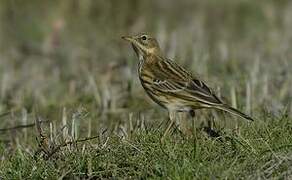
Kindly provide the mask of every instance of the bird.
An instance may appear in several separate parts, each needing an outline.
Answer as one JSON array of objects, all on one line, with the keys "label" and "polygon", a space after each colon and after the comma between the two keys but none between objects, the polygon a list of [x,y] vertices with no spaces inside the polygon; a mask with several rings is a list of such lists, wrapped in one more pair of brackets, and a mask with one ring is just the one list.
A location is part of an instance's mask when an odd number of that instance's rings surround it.
[{"label": "bird", "polygon": [[216,96],[213,90],[207,86],[207,84],[191,73],[173,60],[166,57],[163,53],[156,38],[146,33],[142,33],[132,36],[122,36],[123,39],[131,43],[132,47],[138,58],[138,74],[142,86],[150,98],[159,105],[167,109],[170,122],[162,136],[162,141],[165,137],[175,122],[175,113],[180,112],[186,112],[190,114],[193,119],[195,116],[195,110],[204,108],[222,110],[231,113],[247,120],[254,121],[253,118],[234,108],[229,105]]}]

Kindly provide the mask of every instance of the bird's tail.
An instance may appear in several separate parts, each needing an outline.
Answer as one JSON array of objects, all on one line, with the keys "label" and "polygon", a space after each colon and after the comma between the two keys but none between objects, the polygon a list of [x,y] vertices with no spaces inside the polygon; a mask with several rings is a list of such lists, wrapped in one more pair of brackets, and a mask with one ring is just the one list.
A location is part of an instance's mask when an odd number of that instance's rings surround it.
[{"label": "bird's tail", "polygon": [[224,104],[224,105],[217,106],[216,108],[220,109],[227,112],[231,113],[235,115],[251,121],[254,121],[254,119],[247,115],[234,108],[229,106],[229,105]]}]

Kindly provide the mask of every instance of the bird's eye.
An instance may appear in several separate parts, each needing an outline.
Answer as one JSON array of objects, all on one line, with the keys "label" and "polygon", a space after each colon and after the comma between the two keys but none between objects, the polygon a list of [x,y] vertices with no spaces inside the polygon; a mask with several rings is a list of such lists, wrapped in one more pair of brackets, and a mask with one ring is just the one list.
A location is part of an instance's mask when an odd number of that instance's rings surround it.
[{"label": "bird's eye", "polygon": [[140,38],[142,38],[142,40],[146,40],[148,38],[144,35]]}]

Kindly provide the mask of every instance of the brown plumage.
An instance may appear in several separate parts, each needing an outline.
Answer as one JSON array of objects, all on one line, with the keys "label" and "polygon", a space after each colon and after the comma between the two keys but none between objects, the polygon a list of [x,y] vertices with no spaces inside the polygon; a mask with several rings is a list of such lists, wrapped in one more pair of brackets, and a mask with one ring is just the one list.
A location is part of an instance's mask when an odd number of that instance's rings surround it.
[{"label": "brown plumage", "polygon": [[172,121],[171,125],[165,130],[164,137],[169,130],[174,120],[173,121],[174,112],[181,111],[185,111],[193,114],[194,110],[202,108],[213,108],[223,110],[249,120],[254,120],[245,114],[221,101],[205,83],[195,77],[189,72],[173,61],[164,57],[162,52],[156,39],[146,34],[142,34],[135,36],[122,37],[131,43],[139,59],[139,63],[138,70],[139,78],[143,87],[149,96],[158,104],[168,109],[170,117]]}]

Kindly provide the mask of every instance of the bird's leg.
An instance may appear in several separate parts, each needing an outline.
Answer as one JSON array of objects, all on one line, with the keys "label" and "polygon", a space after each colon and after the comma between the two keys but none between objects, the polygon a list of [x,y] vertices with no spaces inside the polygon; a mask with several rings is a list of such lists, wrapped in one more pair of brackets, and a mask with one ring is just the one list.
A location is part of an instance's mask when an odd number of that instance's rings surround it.
[{"label": "bird's leg", "polygon": [[196,121],[195,115],[195,111],[194,110],[190,110],[190,112],[189,112],[192,119],[192,124],[193,128],[192,126],[193,130],[193,134],[195,138],[196,136],[196,132],[195,119]]},{"label": "bird's leg", "polygon": [[196,133],[195,118],[195,112],[194,110],[190,110],[190,112],[189,112],[192,119],[193,137],[192,142],[193,140],[193,149],[194,155],[196,158],[197,154],[197,146],[198,148],[197,144],[198,146]]},{"label": "bird's leg", "polygon": [[175,121],[175,112],[171,111],[169,111],[169,116],[170,122],[165,131],[161,139],[162,143],[163,142],[170,129],[173,125]]}]

